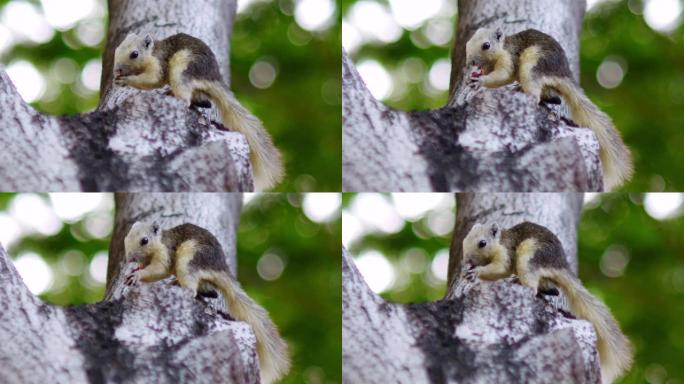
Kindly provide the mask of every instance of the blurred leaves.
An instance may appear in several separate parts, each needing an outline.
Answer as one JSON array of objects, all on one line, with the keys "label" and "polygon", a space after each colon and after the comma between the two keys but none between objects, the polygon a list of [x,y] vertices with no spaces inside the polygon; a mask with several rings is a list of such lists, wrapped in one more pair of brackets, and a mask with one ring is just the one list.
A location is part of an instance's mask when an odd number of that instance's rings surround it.
[{"label": "blurred leaves", "polygon": [[[303,214],[301,207],[303,195],[293,194],[261,194],[243,210],[238,235],[238,255],[240,279],[247,292],[268,309],[292,348],[294,370],[283,383],[341,383],[341,260],[340,245],[341,222],[338,218],[326,224],[314,223]],[[261,254],[274,253],[286,261],[284,274],[277,280],[270,282],[265,281],[258,276],[256,266]]]},{"label": "blurred leaves", "polygon": [[[328,30],[320,32],[310,32],[299,27],[290,14],[294,6],[294,0],[256,2],[237,18],[233,31],[231,50],[231,86],[239,99],[261,119],[274,138],[274,142],[283,152],[287,170],[286,181],[277,189],[281,191],[339,191],[341,187],[341,70],[341,38],[339,16]],[[272,86],[263,90],[256,89],[249,81],[248,74],[252,65],[259,59],[264,59],[275,65],[278,74]]]}]

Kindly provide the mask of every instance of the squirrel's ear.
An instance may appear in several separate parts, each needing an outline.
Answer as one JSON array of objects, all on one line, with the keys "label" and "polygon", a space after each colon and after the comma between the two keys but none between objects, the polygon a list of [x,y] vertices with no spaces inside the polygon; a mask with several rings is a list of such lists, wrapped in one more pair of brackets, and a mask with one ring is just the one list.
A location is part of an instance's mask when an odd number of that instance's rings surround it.
[{"label": "squirrel's ear", "polygon": [[492,237],[496,237],[496,236],[499,230],[498,225],[495,223],[491,225],[491,229],[490,229]]},{"label": "squirrel's ear", "polygon": [[153,232],[155,235],[158,234],[160,227],[159,225],[156,221],[152,223],[152,226]]},{"label": "squirrel's ear", "polygon": [[151,35],[147,34],[144,39],[144,42],[145,48],[150,48],[152,45],[153,41]]},{"label": "squirrel's ear", "polygon": [[502,32],[501,28],[497,28],[495,33],[497,42],[498,41],[500,41],[502,36],[503,36],[503,32]]}]

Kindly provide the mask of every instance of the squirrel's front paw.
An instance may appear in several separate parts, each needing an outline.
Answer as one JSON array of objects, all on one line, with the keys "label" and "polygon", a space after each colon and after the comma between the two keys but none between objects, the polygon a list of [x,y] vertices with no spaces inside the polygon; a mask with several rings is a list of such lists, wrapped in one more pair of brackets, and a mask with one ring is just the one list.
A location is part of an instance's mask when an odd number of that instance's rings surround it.
[{"label": "squirrel's front paw", "polygon": [[476,85],[480,84],[483,76],[483,72],[481,69],[477,68],[474,67],[472,71],[470,71],[468,78],[468,84],[472,86],[476,86]]},{"label": "squirrel's front paw", "polygon": [[140,278],[140,274],[137,270],[127,275],[129,276],[126,276],[125,284],[129,286],[135,285],[139,282]]},{"label": "squirrel's front paw", "polygon": [[466,279],[467,280],[474,281],[478,276],[479,278],[478,268],[474,267],[469,267],[466,271],[464,275],[464,276]]},{"label": "squirrel's front paw", "polygon": [[481,86],[482,82],[482,78],[480,77],[469,77],[467,82],[468,83],[466,84],[472,88],[476,88]]},{"label": "squirrel's front paw", "polygon": [[124,77],[119,77],[114,79],[114,84],[122,87],[127,85],[126,80]]}]

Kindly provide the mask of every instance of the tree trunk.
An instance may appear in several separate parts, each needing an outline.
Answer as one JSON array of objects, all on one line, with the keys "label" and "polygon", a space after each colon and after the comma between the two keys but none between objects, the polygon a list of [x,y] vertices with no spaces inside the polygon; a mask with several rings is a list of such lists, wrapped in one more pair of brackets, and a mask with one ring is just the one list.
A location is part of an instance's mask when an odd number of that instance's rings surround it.
[{"label": "tree trunk", "polygon": [[184,195],[180,194],[125,194],[116,196],[116,216],[110,251],[106,299],[96,304],[73,307],[58,307],[43,303],[28,291],[4,250],[0,246],[0,302],[4,303],[0,316],[0,341],[5,347],[0,349],[0,381],[4,383],[173,383],[184,382],[213,383],[217,382],[256,383],[259,377],[254,335],[247,324],[232,320],[223,310],[222,298],[198,300],[187,290],[171,283],[172,278],[156,283],[128,287],[123,285],[124,276],[133,267],[123,262],[123,237],[134,221],[156,219],[165,228],[185,222],[193,222],[206,228],[215,234],[226,252],[230,267],[235,268],[235,239],[241,203],[241,194]]},{"label": "tree trunk", "polygon": [[465,44],[478,27],[501,27],[508,35],[531,27],[553,35],[566,50],[574,75],[578,78],[579,37],[585,6],[585,1],[525,0],[516,1],[496,0],[459,0],[458,31],[452,54],[451,96],[446,107],[430,111],[406,112],[390,109],[372,97],[347,54],[343,51],[343,188],[347,191],[593,191],[603,189],[598,141],[591,130],[574,126],[561,116],[561,108],[541,106],[529,95],[514,91],[514,85],[498,89],[470,88],[464,80],[465,66]]},{"label": "tree trunk", "polygon": [[0,188],[4,191],[121,191],[208,191],[249,190],[253,189],[249,159],[249,148],[242,134],[223,130],[209,119],[217,113],[199,112],[187,109],[179,99],[165,95],[165,90],[144,91],[112,86],[113,51],[128,33],[150,34],[157,40],[179,32],[188,33],[201,39],[210,46],[216,55],[226,81],[228,77],[228,44],[236,7],[236,0],[209,0],[202,5],[178,0],[165,1],[164,5],[142,0],[109,1],[109,28],[103,62],[100,105],[95,111],[77,116],[52,116],[39,113],[23,101],[4,71],[0,66],[0,126],[3,130],[0,140]]},{"label": "tree trunk", "polygon": [[474,222],[496,221],[503,228],[527,219],[546,226],[559,235],[572,266],[576,266],[576,234],[581,205],[581,195],[575,194],[484,194],[459,196],[457,200],[457,224],[454,232],[449,267],[450,284],[444,299],[435,302],[405,305],[387,302],[369,289],[347,252],[343,248],[343,375],[346,383],[428,383],[543,383],[566,382],[600,383],[600,372],[596,349],[596,336],[590,323],[572,318],[557,309],[558,303],[539,298],[529,288],[514,283],[512,278],[490,282],[457,278],[460,270],[460,243]]}]

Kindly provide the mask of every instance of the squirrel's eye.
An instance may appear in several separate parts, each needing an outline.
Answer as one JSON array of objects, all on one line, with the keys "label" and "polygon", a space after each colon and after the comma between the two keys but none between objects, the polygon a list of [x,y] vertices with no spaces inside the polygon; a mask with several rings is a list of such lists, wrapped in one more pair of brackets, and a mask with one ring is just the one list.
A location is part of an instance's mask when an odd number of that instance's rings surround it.
[{"label": "squirrel's eye", "polygon": [[486,50],[490,49],[491,46],[489,42],[485,42],[482,46],[483,51],[484,50]]},{"label": "squirrel's eye", "polygon": [[480,248],[484,248],[487,244],[488,243],[484,240],[480,240],[478,244],[479,249]]},{"label": "squirrel's eye", "polygon": [[133,59],[134,59],[138,57],[139,55],[138,51],[133,51],[132,53],[131,51],[130,58]]},{"label": "squirrel's eye", "polygon": [[147,237],[143,237],[140,242],[141,246],[143,246],[147,244],[148,244],[149,240]]}]

